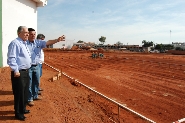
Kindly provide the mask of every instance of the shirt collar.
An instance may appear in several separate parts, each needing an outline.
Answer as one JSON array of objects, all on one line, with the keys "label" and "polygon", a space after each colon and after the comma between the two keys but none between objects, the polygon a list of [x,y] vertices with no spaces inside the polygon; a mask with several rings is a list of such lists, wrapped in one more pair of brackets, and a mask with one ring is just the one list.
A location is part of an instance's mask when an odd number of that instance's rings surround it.
[{"label": "shirt collar", "polygon": [[30,44],[35,44],[36,42],[34,39],[33,43],[28,40],[27,39],[27,43]]},{"label": "shirt collar", "polygon": [[24,43],[28,41],[23,41],[19,36],[17,39],[20,43]]}]

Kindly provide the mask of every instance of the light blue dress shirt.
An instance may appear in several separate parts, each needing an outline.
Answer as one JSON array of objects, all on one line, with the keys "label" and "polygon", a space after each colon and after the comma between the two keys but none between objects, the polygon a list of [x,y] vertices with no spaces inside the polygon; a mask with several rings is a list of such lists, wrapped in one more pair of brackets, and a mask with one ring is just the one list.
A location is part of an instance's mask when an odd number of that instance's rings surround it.
[{"label": "light blue dress shirt", "polygon": [[19,72],[19,70],[24,69],[29,69],[31,66],[31,58],[30,58],[31,56],[29,50],[27,46],[27,42],[22,40],[22,39],[18,37],[19,38],[14,39],[9,45],[8,48],[7,59],[7,63],[14,72]]},{"label": "light blue dress shirt", "polygon": [[46,41],[40,40],[36,40],[38,39],[34,40],[34,42],[33,43],[29,41],[27,41],[27,44],[31,54],[31,57],[32,65],[36,65],[40,63],[40,61],[41,49],[46,47]]}]

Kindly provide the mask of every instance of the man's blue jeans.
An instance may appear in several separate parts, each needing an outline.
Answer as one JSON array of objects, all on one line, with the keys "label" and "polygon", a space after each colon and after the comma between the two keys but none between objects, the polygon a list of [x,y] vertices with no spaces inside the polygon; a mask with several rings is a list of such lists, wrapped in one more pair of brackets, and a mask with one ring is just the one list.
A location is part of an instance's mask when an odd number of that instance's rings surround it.
[{"label": "man's blue jeans", "polygon": [[[40,74],[40,78],[42,75],[42,64],[39,64]],[[40,91],[40,86],[38,88]],[[40,84],[40,83],[39,82],[39,84]]]},{"label": "man's blue jeans", "polygon": [[29,90],[28,100],[29,102],[34,100],[32,99],[34,99],[38,98],[38,94],[40,81],[40,69],[39,65],[33,66],[33,64],[29,70],[29,75],[30,79]]},{"label": "man's blue jeans", "polygon": [[42,64],[39,64],[40,70],[40,78],[42,75]]}]

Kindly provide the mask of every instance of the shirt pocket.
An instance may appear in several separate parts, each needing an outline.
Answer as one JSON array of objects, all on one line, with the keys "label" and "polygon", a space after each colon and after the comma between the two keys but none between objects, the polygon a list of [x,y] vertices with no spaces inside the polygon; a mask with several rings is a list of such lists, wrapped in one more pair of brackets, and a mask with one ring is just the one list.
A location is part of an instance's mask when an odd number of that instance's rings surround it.
[{"label": "shirt pocket", "polygon": [[34,51],[36,55],[40,55],[41,50],[41,46],[37,45],[34,50]]}]

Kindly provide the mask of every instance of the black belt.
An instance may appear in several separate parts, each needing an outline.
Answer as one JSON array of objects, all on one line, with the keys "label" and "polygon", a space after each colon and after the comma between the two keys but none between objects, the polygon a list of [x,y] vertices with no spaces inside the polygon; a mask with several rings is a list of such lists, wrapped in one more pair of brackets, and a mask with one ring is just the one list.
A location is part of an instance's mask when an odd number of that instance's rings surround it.
[{"label": "black belt", "polygon": [[18,71],[28,71],[30,69],[21,69]]},{"label": "black belt", "polygon": [[35,65],[30,65],[33,67],[35,67],[39,64]]}]

